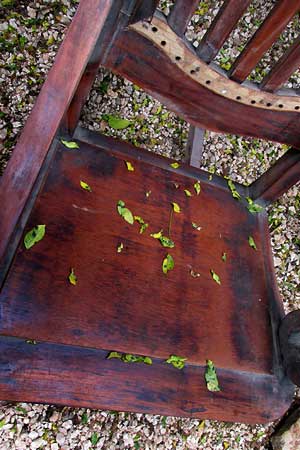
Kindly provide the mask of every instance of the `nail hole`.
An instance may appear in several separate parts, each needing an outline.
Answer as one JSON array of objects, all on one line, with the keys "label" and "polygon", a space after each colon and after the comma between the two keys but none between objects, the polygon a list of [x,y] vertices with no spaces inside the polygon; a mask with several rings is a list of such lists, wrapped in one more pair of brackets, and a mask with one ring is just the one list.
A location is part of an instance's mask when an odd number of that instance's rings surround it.
[{"label": "nail hole", "polygon": [[241,96],[237,96],[236,99],[237,100],[241,100]]},{"label": "nail hole", "polygon": [[159,31],[158,30],[157,27],[152,27],[152,31],[155,32]]},{"label": "nail hole", "polygon": [[180,62],[181,58],[180,56],[176,56],[175,58],[178,62],[179,60]]},{"label": "nail hole", "polygon": [[209,84],[212,82],[210,80],[206,80],[206,84],[210,85]]},{"label": "nail hole", "polygon": [[195,74],[197,72],[195,70],[191,70],[190,72],[191,74]]},{"label": "nail hole", "polygon": [[279,108],[283,108],[283,104],[279,104],[279,106],[278,104]]},{"label": "nail hole", "polygon": [[161,41],[161,45],[164,46],[166,45],[166,41]]},{"label": "nail hole", "polygon": [[272,103],[268,103],[266,104],[267,106],[268,107],[272,106]]},{"label": "nail hole", "polygon": [[257,102],[255,100],[251,100],[251,104],[255,104]]},{"label": "nail hole", "polygon": [[299,110],[300,108],[299,106],[295,106],[295,110]]}]

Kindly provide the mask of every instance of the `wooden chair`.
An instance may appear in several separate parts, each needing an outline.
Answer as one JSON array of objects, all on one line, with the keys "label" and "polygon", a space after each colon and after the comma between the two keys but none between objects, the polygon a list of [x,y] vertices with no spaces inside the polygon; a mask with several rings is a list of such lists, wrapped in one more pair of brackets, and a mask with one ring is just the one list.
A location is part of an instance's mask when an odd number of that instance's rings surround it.
[{"label": "wooden chair", "polygon": [[[198,2],[194,0],[177,0],[168,18],[155,11],[158,2],[154,0],[84,0],[80,5],[1,181],[0,262],[1,267],[0,376],[0,398],[4,400],[38,402],[246,422],[269,422],[283,414],[293,400],[294,384],[300,381],[299,347],[300,321],[297,311],[285,317],[274,274],[267,216],[264,208],[300,179],[300,157],[299,96],[280,88],[300,63],[299,38],[275,65],[259,87],[245,79],[300,7],[300,1],[279,0],[227,74],[217,68],[212,61],[249,4],[249,0],[226,0],[196,52],[185,39],[184,32]],[[172,165],[171,161],[124,142],[77,127],[80,112],[94,80],[100,64],[136,83],[194,126],[189,145],[189,164]],[[287,144],[293,147],[269,170],[250,186],[234,185],[222,178],[199,169],[199,137],[203,128],[262,138]],[[207,360],[213,360],[221,389],[218,393],[209,391],[204,379]],[[44,238],[28,250],[24,245],[24,235],[41,223],[46,226]],[[152,365],[106,358],[111,351],[153,358]],[[124,207],[150,224],[142,235],[137,220],[133,225],[124,220]],[[187,358],[185,367],[180,370],[165,362],[171,354]],[[176,244],[174,248],[165,248],[151,234],[161,231]],[[164,274],[161,264],[168,253],[173,257],[175,267]],[[79,148],[67,148],[61,141],[77,142]]]}]

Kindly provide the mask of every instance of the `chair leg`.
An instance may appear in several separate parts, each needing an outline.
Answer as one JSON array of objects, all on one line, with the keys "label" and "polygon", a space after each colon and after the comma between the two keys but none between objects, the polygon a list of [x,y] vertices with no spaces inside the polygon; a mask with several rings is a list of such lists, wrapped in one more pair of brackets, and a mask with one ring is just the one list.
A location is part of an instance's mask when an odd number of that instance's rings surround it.
[{"label": "chair leg", "polygon": [[188,163],[194,167],[200,168],[201,164],[203,149],[203,145],[205,130],[191,125],[190,126],[187,145],[185,150],[185,154],[184,161]]}]

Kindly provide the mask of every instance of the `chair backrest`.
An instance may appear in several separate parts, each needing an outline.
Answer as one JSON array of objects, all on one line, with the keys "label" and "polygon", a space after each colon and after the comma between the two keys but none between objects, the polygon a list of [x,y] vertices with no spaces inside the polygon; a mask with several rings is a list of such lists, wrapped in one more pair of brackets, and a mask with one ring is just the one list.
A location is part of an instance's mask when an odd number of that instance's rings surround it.
[{"label": "chair backrest", "polygon": [[[300,99],[296,92],[290,89],[281,89],[283,85],[300,65],[300,38],[296,39],[291,46],[276,63],[259,85],[246,79],[300,9],[300,0],[281,0],[276,3],[266,18],[253,35],[228,72],[219,68],[214,60],[252,0],[225,0],[207,32],[196,50],[184,36],[188,24],[199,3],[197,0],[176,0],[167,18],[155,11],[156,2],[139,2],[139,14],[131,15],[129,26],[125,28],[116,36],[108,54],[101,63],[139,85],[189,122],[200,127],[222,132],[259,137],[300,147],[300,129],[299,125]],[[147,16],[151,10],[154,15],[151,20]],[[147,11],[142,12],[147,3]]]}]

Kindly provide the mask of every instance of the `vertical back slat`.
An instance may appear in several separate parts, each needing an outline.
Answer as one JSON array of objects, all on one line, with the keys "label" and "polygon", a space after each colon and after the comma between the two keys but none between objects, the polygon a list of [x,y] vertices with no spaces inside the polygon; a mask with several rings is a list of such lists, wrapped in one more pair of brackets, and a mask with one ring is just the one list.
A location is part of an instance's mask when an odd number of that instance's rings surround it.
[{"label": "vertical back slat", "polygon": [[267,50],[268,50],[279,36],[289,22],[300,8],[300,0],[279,0],[276,4],[261,26],[259,28],[235,62],[231,70],[230,75],[231,79],[242,83],[248,76],[258,63]]},{"label": "vertical back slat", "polygon": [[169,15],[168,20],[169,25],[177,35],[181,36],[184,34],[188,24],[199,3],[199,0],[177,0],[172,9]]},{"label": "vertical back slat", "polygon": [[206,62],[212,61],[217,54],[232,31],[240,18],[251,2],[251,0],[225,0],[213,22],[203,38],[198,48],[197,52],[199,57]]},{"label": "vertical back slat", "polygon": [[300,35],[293,44],[283,55],[274,66],[267,76],[265,77],[260,86],[263,89],[269,92],[274,92],[279,89],[300,66]]}]

